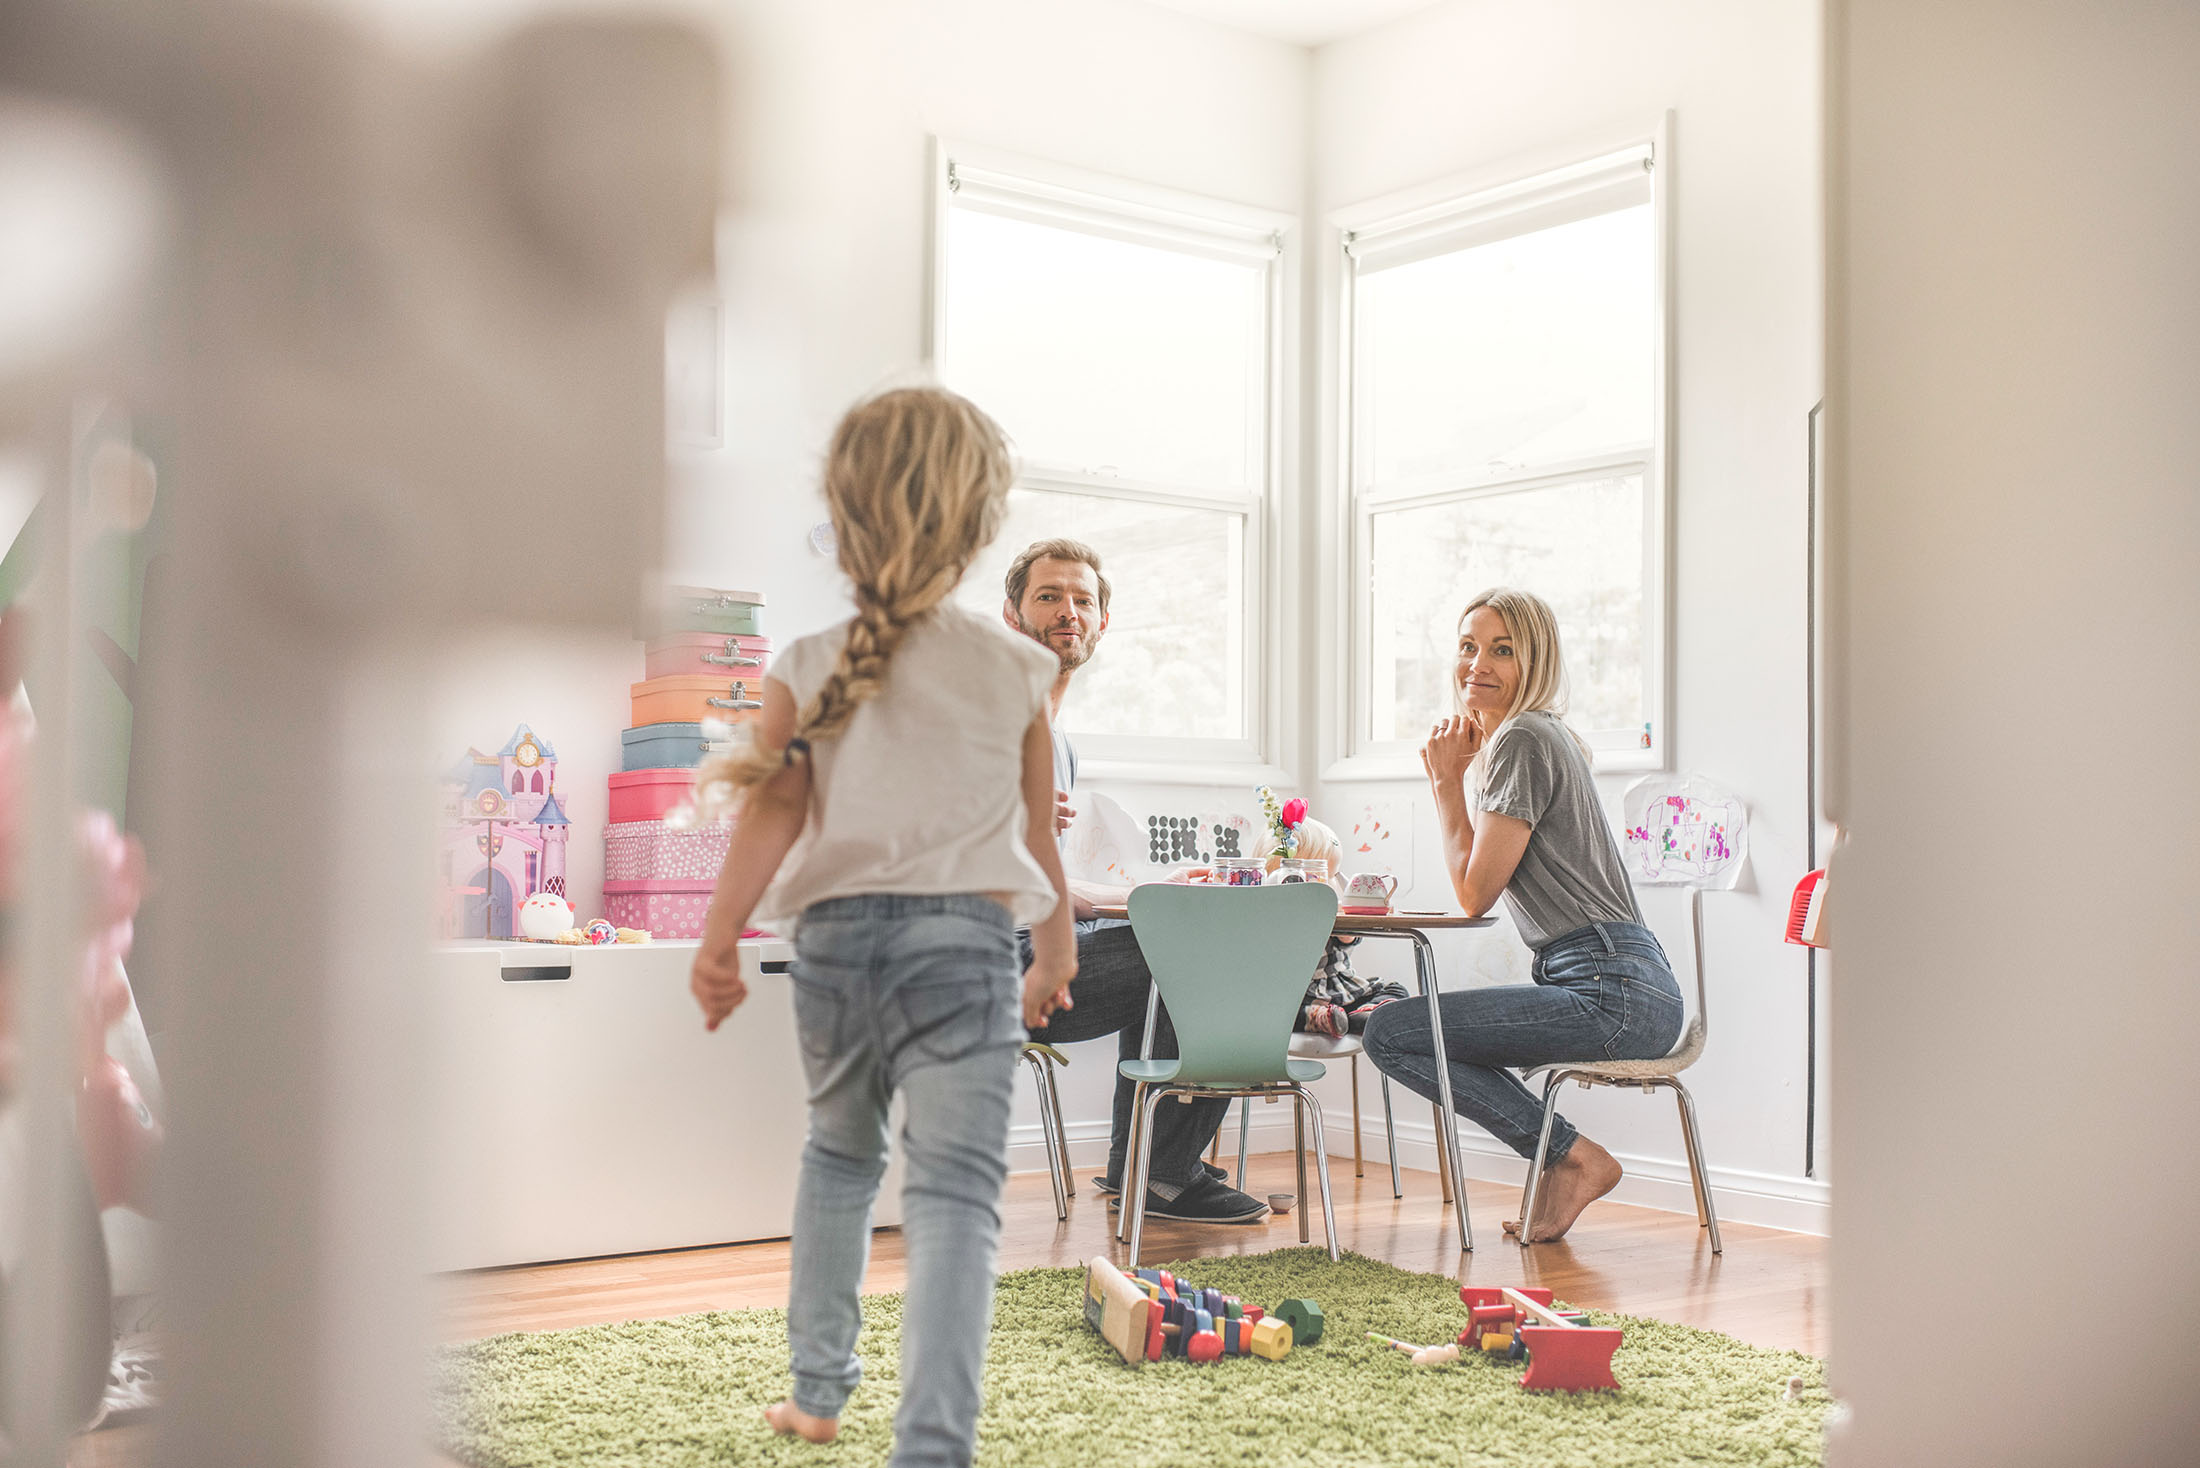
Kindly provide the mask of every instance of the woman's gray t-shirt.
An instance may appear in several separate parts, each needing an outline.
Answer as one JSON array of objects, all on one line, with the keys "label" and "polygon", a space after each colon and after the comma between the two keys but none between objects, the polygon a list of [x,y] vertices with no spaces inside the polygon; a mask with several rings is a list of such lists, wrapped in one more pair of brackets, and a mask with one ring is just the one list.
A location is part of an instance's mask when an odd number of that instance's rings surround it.
[{"label": "woman's gray t-shirt", "polygon": [[1616,842],[1599,804],[1588,761],[1559,718],[1543,711],[1521,715],[1502,727],[1488,753],[1486,779],[1472,803],[1476,809],[1520,819],[1534,828],[1504,895],[1517,927],[1529,948],[1540,949],[1560,936],[1599,921],[1642,923]]}]

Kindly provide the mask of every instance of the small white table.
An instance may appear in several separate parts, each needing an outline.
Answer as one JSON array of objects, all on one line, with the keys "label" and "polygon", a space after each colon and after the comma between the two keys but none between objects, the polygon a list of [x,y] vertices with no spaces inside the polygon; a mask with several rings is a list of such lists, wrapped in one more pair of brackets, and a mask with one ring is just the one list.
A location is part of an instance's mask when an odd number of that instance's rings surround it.
[{"label": "small white table", "polygon": [[[581,948],[512,942],[459,943],[436,948],[427,1047],[434,1056],[428,1118],[440,1205],[431,1236],[433,1267],[448,1270],[629,1253],[788,1236],[806,1123],[806,1091],[787,978],[791,944],[770,938],[740,945],[751,995],[715,1033],[707,1032],[687,985],[695,941]],[[899,1222],[900,1188],[897,1168],[883,1182],[874,1224]]]}]

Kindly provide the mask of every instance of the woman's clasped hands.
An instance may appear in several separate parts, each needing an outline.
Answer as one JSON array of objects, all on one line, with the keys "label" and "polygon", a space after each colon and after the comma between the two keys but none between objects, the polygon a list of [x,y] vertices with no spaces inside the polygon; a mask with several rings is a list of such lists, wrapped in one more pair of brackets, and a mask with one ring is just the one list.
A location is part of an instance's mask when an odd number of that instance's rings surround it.
[{"label": "woman's clasped hands", "polygon": [[1431,779],[1440,783],[1453,784],[1461,780],[1481,747],[1484,732],[1469,714],[1445,716],[1433,725],[1428,739],[1420,751],[1425,770]]}]

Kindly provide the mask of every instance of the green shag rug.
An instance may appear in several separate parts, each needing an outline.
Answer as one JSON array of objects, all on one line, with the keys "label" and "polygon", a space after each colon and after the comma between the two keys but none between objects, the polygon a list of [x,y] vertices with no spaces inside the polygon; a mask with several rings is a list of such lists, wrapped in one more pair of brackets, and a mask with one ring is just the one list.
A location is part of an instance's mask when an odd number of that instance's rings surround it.
[{"label": "green shag rug", "polygon": [[[1428,1369],[1363,1336],[1370,1329],[1424,1344],[1451,1340],[1466,1320],[1455,1282],[1349,1254],[1336,1266],[1314,1248],[1173,1264],[1196,1283],[1267,1305],[1298,1295],[1318,1300],[1326,1314],[1323,1339],[1278,1363],[1247,1357],[1203,1365],[1170,1359],[1130,1369],[1080,1320],[1081,1269],[1032,1269],[1000,1278],[976,1462],[994,1467],[1154,1468],[1158,1465],[1536,1465],[1819,1465],[1828,1406],[1821,1362],[1804,1354],[1756,1348],[1714,1332],[1633,1317],[1596,1315],[1627,1333],[1614,1362],[1619,1392],[1523,1393],[1520,1365],[1478,1355]],[[849,1403],[838,1443],[819,1448],[770,1434],[760,1412],[789,1391],[784,1312],[761,1309],[491,1338],[441,1351],[435,1375],[442,1447],[477,1468],[676,1468],[723,1464],[863,1468],[886,1461],[897,1394],[900,1296],[867,1297],[859,1349],[866,1379]],[[1788,1399],[1790,1377],[1803,1378],[1801,1398]]]}]

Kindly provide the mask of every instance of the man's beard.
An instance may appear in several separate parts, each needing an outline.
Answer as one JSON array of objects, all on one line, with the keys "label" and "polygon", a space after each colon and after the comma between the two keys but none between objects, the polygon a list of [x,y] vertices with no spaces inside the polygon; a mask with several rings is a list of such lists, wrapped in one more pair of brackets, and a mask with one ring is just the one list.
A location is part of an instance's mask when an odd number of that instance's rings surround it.
[{"label": "man's beard", "polygon": [[1019,617],[1018,624],[1023,633],[1057,656],[1061,673],[1073,672],[1089,661],[1097,650],[1098,634],[1086,635],[1081,632],[1076,641],[1065,647],[1057,647],[1045,629],[1036,629]]}]

